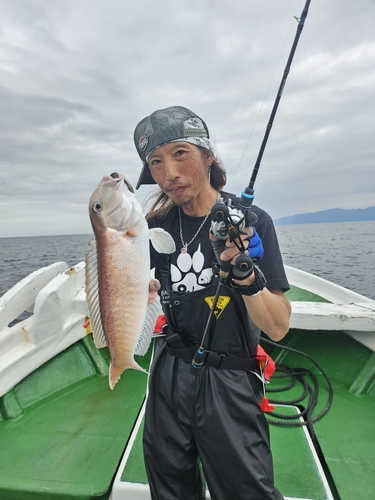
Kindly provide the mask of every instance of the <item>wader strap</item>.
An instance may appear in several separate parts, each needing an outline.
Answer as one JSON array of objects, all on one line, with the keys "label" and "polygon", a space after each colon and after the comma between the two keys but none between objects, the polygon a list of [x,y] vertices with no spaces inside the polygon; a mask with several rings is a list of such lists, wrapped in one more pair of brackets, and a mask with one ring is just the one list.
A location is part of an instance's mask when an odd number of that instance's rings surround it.
[{"label": "wader strap", "polygon": [[[257,358],[242,358],[218,354],[212,351],[204,350],[203,353],[203,365],[220,369],[228,369],[244,371],[253,371],[257,365]],[[166,335],[167,351],[172,355],[182,360],[187,363],[191,363],[194,355],[197,351],[198,347],[185,347],[180,336],[176,333],[173,333],[168,326]]]},{"label": "wader strap", "polygon": [[170,260],[168,255],[165,255],[161,256],[160,254],[159,258],[160,266],[159,268],[160,278],[159,278],[162,290],[167,290],[169,287],[170,278],[169,274]]}]

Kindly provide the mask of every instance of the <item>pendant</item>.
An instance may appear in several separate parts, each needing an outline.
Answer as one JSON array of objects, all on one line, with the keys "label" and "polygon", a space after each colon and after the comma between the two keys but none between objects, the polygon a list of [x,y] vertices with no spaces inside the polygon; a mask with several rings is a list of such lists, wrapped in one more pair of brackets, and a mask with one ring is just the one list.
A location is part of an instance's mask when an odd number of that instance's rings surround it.
[{"label": "pendant", "polygon": [[187,246],[185,243],[181,248],[181,252],[182,254],[186,254],[187,252]]}]

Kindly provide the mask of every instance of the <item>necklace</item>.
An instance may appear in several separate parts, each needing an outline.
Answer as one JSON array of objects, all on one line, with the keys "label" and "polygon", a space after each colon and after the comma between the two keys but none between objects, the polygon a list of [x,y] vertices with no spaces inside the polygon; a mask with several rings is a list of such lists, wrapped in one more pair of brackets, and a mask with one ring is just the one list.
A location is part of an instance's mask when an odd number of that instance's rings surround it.
[{"label": "necklace", "polygon": [[181,250],[182,255],[187,253],[187,248],[195,239],[204,225],[210,215],[211,211],[207,214],[202,223],[193,237],[188,243],[185,243],[183,238],[182,229],[181,209],[180,207],[178,208],[179,212],[179,218],[180,236],[182,245]]}]

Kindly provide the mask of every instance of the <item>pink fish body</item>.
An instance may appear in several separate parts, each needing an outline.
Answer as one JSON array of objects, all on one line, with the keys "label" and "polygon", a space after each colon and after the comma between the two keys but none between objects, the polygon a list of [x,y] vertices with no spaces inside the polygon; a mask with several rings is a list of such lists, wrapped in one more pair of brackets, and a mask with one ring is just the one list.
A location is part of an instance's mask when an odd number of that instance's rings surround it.
[{"label": "pink fish body", "polygon": [[86,295],[95,345],[99,348],[108,345],[111,359],[109,374],[109,383],[112,390],[124,370],[131,368],[145,371],[134,361],[134,353],[144,355],[150,344],[152,332],[160,307],[157,291],[160,285],[158,281],[151,279],[150,271],[149,240],[159,252],[170,253],[174,250],[174,242],[170,235],[161,229],[149,230],[140,205],[122,174],[111,174],[118,177],[105,176],[90,198],[89,212],[95,239],[90,241],[92,249],[86,256]]}]

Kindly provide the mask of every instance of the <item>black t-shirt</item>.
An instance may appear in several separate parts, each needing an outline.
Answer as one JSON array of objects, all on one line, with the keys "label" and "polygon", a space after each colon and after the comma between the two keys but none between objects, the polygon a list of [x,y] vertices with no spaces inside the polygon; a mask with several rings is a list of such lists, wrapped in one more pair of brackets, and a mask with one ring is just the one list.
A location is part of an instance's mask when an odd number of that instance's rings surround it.
[{"label": "black t-shirt", "polygon": [[[172,290],[181,292],[194,291],[201,289],[209,283],[213,274],[212,267],[214,254],[209,237],[209,230],[211,223],[210,216],[205,222],[197,235],[195,235],[206,217],[190,217],[181,210],[181,232],[184,243],[188,243],[187,254],[181,253],[182,243],[181,239],[178,207],[173,207],[164,219],[156,216],[149,219],[149,228],[161,227],[171,234],[176,244],[176,251],[170,257],[170,274]],[[277,290],[287,291],[289,287],[284,269],[276,233],[271,217],[263,210],[253,205],[250,210],[257,215],[258,219],[253,225],[256,229],[264,247],[264,256],[257,263],[267,279],[267,289],[272,290]],[[157,253],[151,245],[151,266],[156,268],[155,278],[160,279],[159,268],[161,261],[161,255]]]}]

